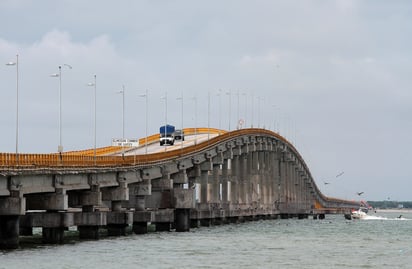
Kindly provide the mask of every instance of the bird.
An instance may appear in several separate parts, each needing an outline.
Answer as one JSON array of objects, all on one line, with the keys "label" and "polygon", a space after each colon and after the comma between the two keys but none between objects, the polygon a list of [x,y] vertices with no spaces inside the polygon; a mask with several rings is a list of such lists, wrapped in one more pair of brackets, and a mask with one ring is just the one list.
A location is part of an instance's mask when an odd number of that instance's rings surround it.
[{"label": "bird", "polygon": [[359,194],[359,196],[363,194],[365,192],[356,192],[358,196]]},{"label": "bird", "polygon": [[343,172],[342,172],[338,174],[337,173],[336,178],[337,178],[343,175],[345,173]]},{"label": "bird", "polygon": [[325,182],[324,180],[324,185],[326,185],[331,184],[329,182]]}]

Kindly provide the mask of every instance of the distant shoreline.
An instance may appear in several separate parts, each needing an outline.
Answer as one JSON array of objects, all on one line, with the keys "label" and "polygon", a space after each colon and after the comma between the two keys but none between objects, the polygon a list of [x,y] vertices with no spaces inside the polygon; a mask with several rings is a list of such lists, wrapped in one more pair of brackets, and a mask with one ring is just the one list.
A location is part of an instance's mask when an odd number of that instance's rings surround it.
[{"label": "distant shoreline", "polygon": [[385,212],[392,213],[390,212],[397,213],[411,213],[412,211],[412,209],[407,208],[401,209],[393,208],[395,209],[381,209],[377,208],[375,209],[376,208],[372,209],[377,212]]}]

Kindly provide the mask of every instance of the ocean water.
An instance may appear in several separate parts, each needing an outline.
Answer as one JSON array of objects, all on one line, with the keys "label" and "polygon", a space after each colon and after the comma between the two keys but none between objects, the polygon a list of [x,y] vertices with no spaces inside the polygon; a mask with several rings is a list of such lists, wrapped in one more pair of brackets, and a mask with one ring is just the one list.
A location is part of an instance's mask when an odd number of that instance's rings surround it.
[{"label": "ocean water", "polygon": [[[130,235],[123,237],[109,237],[96,241],[82,241],[73,238],[63,245],[47,245],[24,243],[20,249],[9,251],[0,251],[0,269],[19,268],[54,268],[72,269],[77,268],[233,268],[404,268],[412,268],[412,213],[378,213],[365,220],[345,220],[342,215],[329,215],[323,220],[304,219],[266,220],[193,229],[188,233],[158,232],[141,235]],[[399,214],[404,216],[398,219]]]}]

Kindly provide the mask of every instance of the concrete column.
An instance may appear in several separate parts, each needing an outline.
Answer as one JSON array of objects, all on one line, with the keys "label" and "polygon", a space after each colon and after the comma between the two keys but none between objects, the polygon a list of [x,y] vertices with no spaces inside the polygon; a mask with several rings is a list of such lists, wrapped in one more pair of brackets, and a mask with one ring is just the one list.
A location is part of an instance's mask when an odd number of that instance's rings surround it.
[{"label": "concrete column", "polygon": [[208,176],[209,171],[206,171],[202,170],[201,173],[200,191],[200,202],[203,203],[207,203],[208,201],[208,180],[209,174]]},{"label": "concrete column", "polygon": [[148,231],[148,227],[147,222],[133,222],[133,226],[132,227],[133,233],[138,234],[146,234]]},{"label": "concrete column", "polygon": [[182,208],[184,209],[175,209],[175,224],[176,232],[186,232],[190,230],[190,209],[186,208]]},{"label": "concrete column", "polygon": [[280,188],[280,195],[279,199],[280,207],[281,210],[284,210],[287,204],[287,162],[286,162],[284,157],[279,160],[279,168],[280,184],[279,182]]},{"label": "concrete column", "polygon": [[223,204],[227,204],[228,202],[228,159],[225,159],[223,164],[222,167],[222,175],[221,179],[222,189],[222,202]]},{"label": "concrete column", "polygon": [[270,201],[271,209],[276,210],[279,203],[279,161],[277,157],[277,153],[273,151],[273,152],[270,153],[271,163],[271,169],[268,180],[268,183],[271,187],[271,192],[272,200]]},{"label": "concrete column", "polygon": [[96,240],[100,238],[99,233],[99,226],[85,225],[83,226],[78,226],[79,236],[80,239],[96,239]]},{"label": "concrete column", "polygon": [[211,202],[214,203],[220,203],[220,165],[213,165],[213,177],[211,187]]},{"label": "concrete column", "polygon": [[231,203],[234,207],[238,207],[239,201],[238,195],[239,191],[239,165],[240,167],[239,160],[239,156],[237,155],[236,157],[235,155],[231,161],[231,179],[230,177],[231,184],[231,188],[230,197]]},{"label": "concrete column", "polygon": [[240,163],[238,179],[239,185],[238,190],[239,188],[239,202],[241,205],[245,205],[247,203],[246,199],[246,195],[247,189],[246,185],[247,179],[246,181],[247,173],[247,159],[245,155],[246,154],[243,154],[239,156],[239,163]]},{"label": "concrete column", "polygon": [[[128,217],[129,212],[122,212],[122,201],[112,201],[112,212],[108,212],[107,227],[108,236],[125,236],[126,234],[126,229],[128,226]],[[130,214],[132,214],[131,211]]]},{"label": "concrete column", "polygon": [[[94,212],[94,206],[97,206],[102,204],[102,194],[98,185],[92,185],[90,191],[87,191],[82,195],[81,200],[82,208],[82,212],[87,214],[88,213]],[[86,225],[78,225],[79,237],[82,239],[99,239],[99,225],[88,224]]]},{"label": "concrete column", "polygon": [[19,244],[19,215],[0,215],[0,249],[13,249],[18,248]]},{"label": "concrete column", "polygon": [[275,159],[276,153],[272,151],[269,154],[270,164],[270,168],[267,180],[267,183],[270,189],[269,190],[270,198],[268,202],[268,205],[269,203],[271,209],[273,209],[276,201],[278,199],[277,188],[278,183],[277,176],[278,171],[277,170],[277,162],[276,157]]},{"label": "concrete column", "polygon": [[64,233],[65,227],[43,227],[42,230],[42,242],[48,244],[62,244],[64,241]]},{"label": "concrete column", "polygon": [[[145,217],[138,217],[141,216],[151,215],[143,213],[146,209],[146,196],[152,195],[152,187],[150,179],[146,179],[144,182],[136,183],[138,184],[129,185],[129,199],[128,206],[135,209],[135,213],[133,219],[132,229],[135,234],[144,234],[148,232],[148,225],[147,221]],[[149,218],[151,217],[146,217]]]},{"label": "concrete column", "polygon": [[261,193],[260,195],[261,199],[261,203],[265,205],[266,207],[269,202],[270,198],[270,187],[268,183],[268,177],[267,177],[269,170],[270,165],[267,158],[265,158],[266,153],[261,151],[257,153],[257,155],[259,162],[259,169],[258,173],[259,177],[259,186],[261,186]]}]

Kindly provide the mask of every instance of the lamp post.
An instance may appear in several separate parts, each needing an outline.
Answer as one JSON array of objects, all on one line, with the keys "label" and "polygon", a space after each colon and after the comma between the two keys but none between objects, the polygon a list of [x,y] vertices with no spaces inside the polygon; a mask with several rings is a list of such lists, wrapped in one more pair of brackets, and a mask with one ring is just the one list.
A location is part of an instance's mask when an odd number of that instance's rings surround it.
[{"label": "lamp post", "polygon": [[183,92],[181,92],[181,97],[175,99],[182,101],[181,102],[181,130],[182,134],[181,143],[181,150],[183,147]]},{"label": "lamp post", "polygon": [[124,143],[125,135],[125,88],[123,84],[121,91],[117,92],[118,94],[122,94],[122,144]]},{"label": "lamp post", "polygon": [[239,125],[240,121],[239,123],[240,119],[240,93],[238,89],[237,92],[237,120],[236,118],[237,124],[237,129],[240,129],[240,123]]},{"label": "lamp post", "polygon": [[194,100],[195,106],[194,104],[195,112],[195,142],[194,142],[196,146],[197,144],[197,97],[196,95],[191,99]]},{"label": "lamp post", "polygon": [[210,90],[208,93],[208,143],[210,139]]},{"label": "lamp post", "polygon": [[125,152],[124,152],[125,134],[125,88],[123,84],[122,86],[122,90],[116,93],[121,94],[122,94],[122,155],[123,157]]},{"label": "lamp post", "polygon": [[261,98],[260,97],[256,97],[258,98],[258,128],[260,128],[260,116],[261,102],[260,104]]},{"label": "lamp post", "polygon": [[221,100],[222,90],[220,89],[219,88],[217,96],[219,97],[219,134],[220,136],[221,124],[221,120],[222,116],[221,111]]},{"label": "lamp post", "polygon": [[252,102],[251,115],[251,128],[253,128],[254,114],[254,94],[252,91],[252,97],[251,95],[252,99],[251,97]]},{"label": "lamp post", "polygon": [[273,103],[272,108],[273,106],[273,130],[276,134],[276,107]]},{"label": "lamp post", "polygon": [[[63,152],[62,135],[62,66],[58,66],[59,70],[59,73],[55,73],[50,75],[52,77],[58,77],[59,79],[59,139],[58,152],[61,153]],[[71,69],[72,69],[72,66],[67,64],[64,64],[64,66],[66,66]]]},{"label": "lamp post", "polygon": [[147,155],[148,150],[147,146],[148,146],[147,142],[148,130],[148,92],[146,88],[146,93],[138,96],[140,97],[144,97],[145,99],[145,111],[146,109],[145,116],[146,120],[145,121],[145,154]]},{"label": "lamp post", "polygon": [[[165,100],[165,126],[164,130],[165,130],[164,136],[166,137],[167,121],[167,92],[165,92],[165,96],[161,97],[161,99]],[[165,148],[165,153],[167,149],[166,148],[167,148],[165,145],[164,149]]]},{"label": "lamp post", "polygon": [[229,132],[231,129],[231,94],[232,96],[231,91],[225,93],[229,96],[229,107],[228,105],[229,111],[228,113],[229,117]]},{"label": "lamp post", "polygon": [[16,62],[11,61],[5,64],[8,66],[16,66],[16,129],[15,146],[16,164],[19,165],[18,146],[19,126],[19,56],[20,55],[16,54]]},{"label": "lamp post", "polygon": [[96,107],[97,109],[96,100],[96,90],[97,86],[96,79],[96,75],[94,75],[94,82],[88,83],[87,86],[91,86],[94,87],[94,164],[96,165],[96,131]]},{"label": "lamp post", "polygon": [[245,114],[243,120],[243,124],[245,127],[246,129],[247,127],[247,120],[246,122],[247,116],[247,111],[248,113],[247,108],[247,93],[246,93],[241,94],[245,97]]}]

